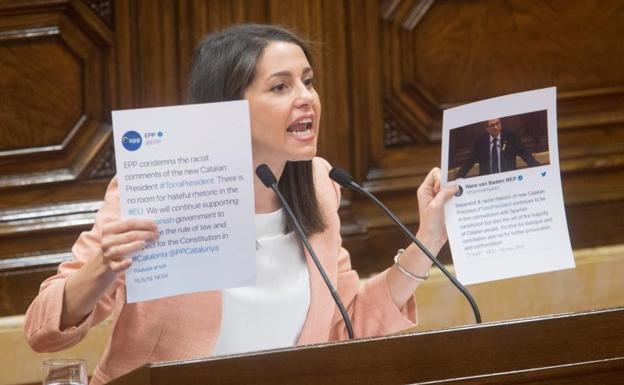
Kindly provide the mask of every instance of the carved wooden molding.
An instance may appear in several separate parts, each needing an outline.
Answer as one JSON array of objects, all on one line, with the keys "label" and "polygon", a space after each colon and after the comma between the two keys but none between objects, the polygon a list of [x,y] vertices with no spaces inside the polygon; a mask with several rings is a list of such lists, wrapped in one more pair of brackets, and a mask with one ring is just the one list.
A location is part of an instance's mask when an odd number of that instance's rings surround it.
[{"label": "carved wooden molding", "polygon": [[87,5],[110,27],[112,28],[114,24],[114,13],[112,5],[110,0],[84,0]]},{"label": "carved wooden molding", "polygon": [[93,167],[89,173],[89,179],[109,178],[113,177],[116,173],[116,168],[114,146],[113,141],[109,140],[105,146],[104,149],[93,163]]},{"label": "carved wooden molding", "polygon": [[[3,115],[0,134],[0,189],[71,181],[81,176],[103,144],[101,126],[106,124],[115,98],[115,72],[112,51],[114,43],[113,34],[91,10],[87,5],[99,9],[103,15],[112,7],[111,2],[104,1],[85,3],[81,0],[47,2],[10,2],[0,5],[0,49],[2,49],[3,83],[10,94],[9,113]],[[31,63],[28,67],[20,63],[20,59]],[[31,89],[35,89],[37,97],[30,97]]]},{"label": "carved wooden molding", "polygon": [[436,0],[384,0],[381,4],[381,14],[384,19],[391,21],[402,26],[402,28],[409,30],[413,30],[421,20],[434,2]]},{"label": "carved wooden molding", "polygon": [[406,87],[407,90],[396,90],[390,92],[384,100],[384,114],[387,114],[388,118],[397,122],[400,129],[403,133],[412,139],[412,143],[424,145],[440,140],[440,133],[442,109],[436,103],[432,101],[415,87]]},{"label": "carved wooden molding", "polygon": [[395,120],[391,114],[384,110],[384,121],[383,125],[384,129],[384,145],[389,148],[392,147],[399,147],[410,144],[414,143],[413,139],[407,134],[405,129]]},{"label": "carved wooden molding", "polygon": [[39,27],[27,28],[12,30],[0,31],[0,42],[12,40],[17,40],[30,39],[44,37],[48,36],[59,35],[60,33],[58,26],[48,26],[44,27]]},{"label": "carved wooden molding", "polygon": [[[95,213],[102,205],[102,201],[93,201],[62,204],[56,204],[19,210],[6,210],[0,213],[0,241],[4,245],[0,253],[0,261],[11,260],[30,257],[30,256],[70,249],[80,231],[88,230],[93,224]],[[6,263],[0,263],[0,273],[2,273],[2,266],[7,267]],[[31,242],[35,238],[39,242]]]},{"label": "carved wooden molding", "polygon": [[73,255],[70,251],[64,252],[39,255],[32,255],[6,259],[0,259],[0,271],[4,274],[14,273],[21,270],[28,270],[33,268],[40,269],[48,267],[49,268],[55,268],[62,262],[73,259]]}]

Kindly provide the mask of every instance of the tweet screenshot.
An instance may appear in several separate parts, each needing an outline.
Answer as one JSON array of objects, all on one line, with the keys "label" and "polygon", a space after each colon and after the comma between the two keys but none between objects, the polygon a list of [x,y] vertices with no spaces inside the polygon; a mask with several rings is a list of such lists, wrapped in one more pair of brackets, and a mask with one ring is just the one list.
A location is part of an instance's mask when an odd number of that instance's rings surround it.
[{"label": "tweet screenshot", "polygon": [[113,129],[121,216],[125,218],[137,217],[150,218],[158,225],[160,238],[132,256],[133,264],[125,273],[127,302],[131,303],[202,291],[244,286],[255,284],[256,277],[254,204],[249,113],[247,101],[226,102],[113,111]]},{"label": "tweet screenshot", "polygon": [[575,267],[565,213],[560,175],[557,138],[556,87],[497,97],[445,110],[443,118],[442,157],[442,185],[458,185],[459,191],[445,206],[446,225],[455,269],[458,279],[464,284],[472,284]]}]

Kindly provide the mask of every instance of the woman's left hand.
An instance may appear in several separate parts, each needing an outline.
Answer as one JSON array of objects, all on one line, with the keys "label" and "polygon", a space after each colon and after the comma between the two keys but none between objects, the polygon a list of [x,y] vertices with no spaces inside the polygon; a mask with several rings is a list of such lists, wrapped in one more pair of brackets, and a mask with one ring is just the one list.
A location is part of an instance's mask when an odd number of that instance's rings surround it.
[{"label": "woman's left hand", "polygon": [[440,169],[436,167],[430,171],[421,185],[418,189],[417,194],[420,219],[420,224],[417,237],[422,243],[431,248],[435,255],[447,240],[444,213],[444,205],[458,190],[457,186],[448,186],[441,189]]},{"label": "woman's left hand", "polygon": [[[440,169],[435,168],[430,171],[421,185],[418,189],[417,194],[420,218],[420,225],[416,237],[434,256],[438,254],[447,239],[447,235],[445,226],[444,205],[458,190],[457,186],[440,187]],[[394,303],[401,309],[413,295],[414,291],[421,282],[408,277],[395,266],[388,273],[387,280]],[[401,265],[413,274],[419,276],[425,276],[432,263],[418,247],[412,242],[401,255]]]}]

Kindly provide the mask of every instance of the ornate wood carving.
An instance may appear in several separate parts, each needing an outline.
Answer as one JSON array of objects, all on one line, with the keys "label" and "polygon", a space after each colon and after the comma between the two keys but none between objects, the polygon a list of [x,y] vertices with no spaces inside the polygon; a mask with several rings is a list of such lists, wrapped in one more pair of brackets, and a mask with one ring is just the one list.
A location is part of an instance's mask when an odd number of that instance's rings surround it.
[{"label": "ornate wood carving", "polygon": [[[39,279],[52,272],[59,260],[54,256],[65,255],[80,232],[90,227],[107,181],[87,181],[96,154],[100,153],[110,134],[110,110],[116,103],[116,71],[114,65],[114,38],[109,26],[100,19],[83,0],[51,1],[10,1],[0,3],[0,85],[0,116],[0,242],[3,246],[0,251],[0,315],[23,312],[29,300],[36,291]],[[109,176],[105,161],[95,166],[95,177]],[[91,3],[104,15],[106,2]]]},{"label": "ornate wood carving", "polygon": [[114,23],[114,17],[113,8],[110,0],[84,0],[87,5],[110,27],[113,27]]},{"label": "ornate wood carving", "polygon": [[114,148],[112,140],[109,140],[104,149],[98,157],[93,163],[95,163],[89,174],[89,178],[92,179],[106,178],[111,179],[116,173],[116,168]]},{"label": "ornate wood carving", "polygon": [[114,74],[110,53],[112,43],[110,31],[103,26],[81,2],[59,2],[46,5],[29,2],[9,2],[0,6],[0,64],[3,69],[3,85],[0,89],[0,96],[3,100],[0,127],[0,185],[6,187],[49,183],[55,181],[76,179],[89,162],[89,151],[100,146],[99,126],[108,120],[111,102],[107,95],[111,95],[112,82],[108,82]]},{"label": "ornate wood carving", "polygon": [[384,0],[381,4],[381,13],[383,18],[394,22],[400,25],[405,29],[411,30],[414,29],[434,2],[434,0]]},{"label": "ornate wood carving", "polygon": [[410,137],[405,131],[399,124],[388,112],[384,112],[384,121],[383,125],[384,129],[384,143],[386,147],[398,147],[413,143],[413,141]]}]

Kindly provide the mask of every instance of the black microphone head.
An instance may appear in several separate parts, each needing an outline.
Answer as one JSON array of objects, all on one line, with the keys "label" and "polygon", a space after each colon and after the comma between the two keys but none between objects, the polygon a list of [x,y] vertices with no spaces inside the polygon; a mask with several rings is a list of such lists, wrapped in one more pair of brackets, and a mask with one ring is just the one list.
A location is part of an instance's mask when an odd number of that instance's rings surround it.
[{"label": "black microphone head", "polygon": [[330,178],[342,186],[348,188],[352,188],[354,181],[353,177],[345,170],[338,167],[335,167],[330,171],[329,176]]},{"label": "black microphone head", "polygon": [[261,181],[266,187],[271,188],[273,184],[277,183],[276,177],[275,176],[269,167],[265,164],[260,164],[256,169],[256,174]]}]

